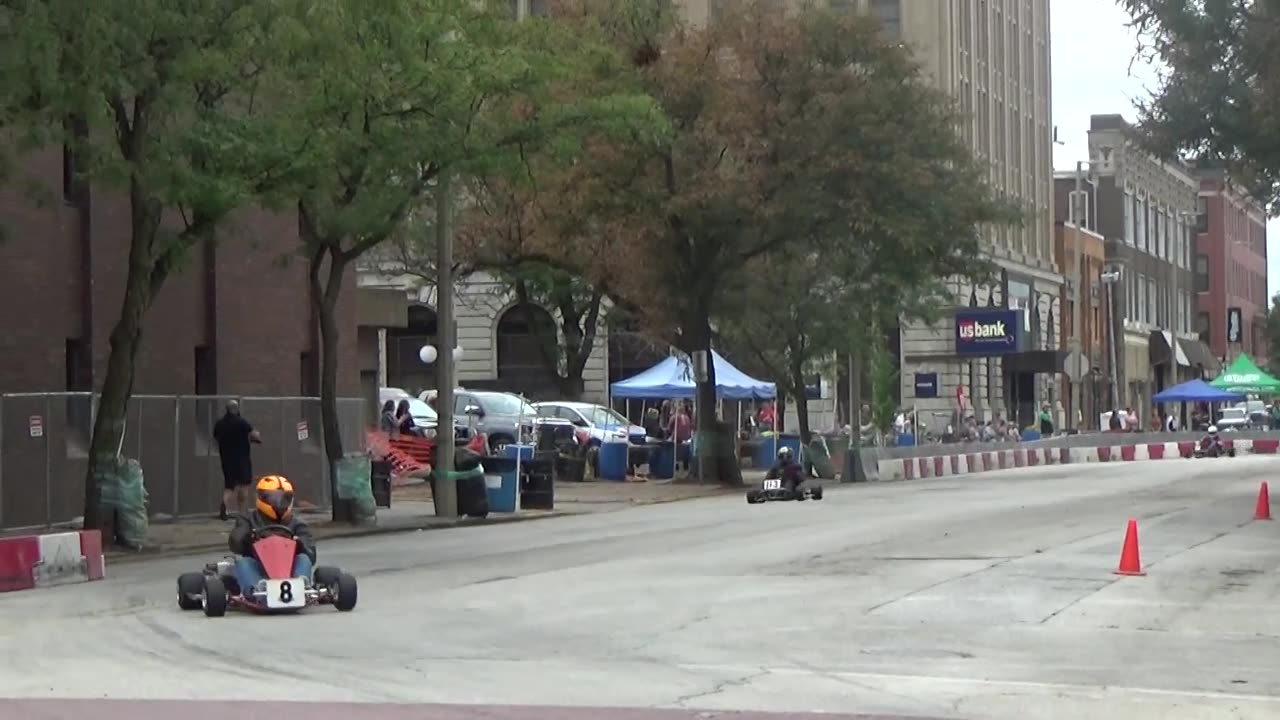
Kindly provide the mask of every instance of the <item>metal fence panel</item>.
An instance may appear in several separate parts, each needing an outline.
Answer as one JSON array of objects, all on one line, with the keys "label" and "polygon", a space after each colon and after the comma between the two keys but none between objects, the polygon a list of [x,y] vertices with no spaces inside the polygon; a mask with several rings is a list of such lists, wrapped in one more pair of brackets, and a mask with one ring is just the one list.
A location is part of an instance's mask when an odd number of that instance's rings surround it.
[{"label": "metal fence panel", "polygon": [[[72,522],[82,514],[84,481],[96,398],[88,393],[34,393],[0,395],[0,529],[35,528]],[[150,515],[188,517],[215,514],[221,501],[222,481],[220,462],[212,432],[229,396],[133,396],[128,408],[122,453],[141,462],[146,480]],[[329,469],[324,450],[319,398],[239,398],[243,415],[262,434],[264,443],[253,447],[254,474],[284,474],[294,482],[300,501],[321,509],[330,508]],[[365,451],[365,402],[357,397],[338,399],[339,432],[346,454]]]}]

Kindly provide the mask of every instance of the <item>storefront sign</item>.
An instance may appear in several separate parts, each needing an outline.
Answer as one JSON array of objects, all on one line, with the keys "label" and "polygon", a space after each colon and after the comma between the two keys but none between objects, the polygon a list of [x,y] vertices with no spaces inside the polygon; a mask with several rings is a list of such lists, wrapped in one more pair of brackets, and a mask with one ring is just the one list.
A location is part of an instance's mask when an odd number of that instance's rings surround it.
[{"label": "storefront sign", "polygon": [[914,378],[914,396],[917,398],[938,398],[938,377],[937,373],[915,373]]},{"label": "storefront sign", "polygon": [[992,309],[994,310],[964,310],[956,312],[955,321],[955,335],[956,351],[957,355],[978,356],[1009,354],[1018,351],[1019,316],[1023,313],[1016,310]]}]

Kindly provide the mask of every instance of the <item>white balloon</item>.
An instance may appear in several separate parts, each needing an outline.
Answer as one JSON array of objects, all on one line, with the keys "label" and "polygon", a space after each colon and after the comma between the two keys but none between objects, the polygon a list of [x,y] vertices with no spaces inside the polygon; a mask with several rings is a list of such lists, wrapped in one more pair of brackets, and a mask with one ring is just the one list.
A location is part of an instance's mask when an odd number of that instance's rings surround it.
[{"label": "white balloon", "polygon": [[462,347],[458,346],[453,349],[452,356],[455,362],[460,360],[463,356],[464,352]]},{"label": "white balloon", "polygon": [[425,345],[420,348],[419,357],[422,362],[426,364],[434,363],[437,358],[437,352],[434,346],[430,345]]}]

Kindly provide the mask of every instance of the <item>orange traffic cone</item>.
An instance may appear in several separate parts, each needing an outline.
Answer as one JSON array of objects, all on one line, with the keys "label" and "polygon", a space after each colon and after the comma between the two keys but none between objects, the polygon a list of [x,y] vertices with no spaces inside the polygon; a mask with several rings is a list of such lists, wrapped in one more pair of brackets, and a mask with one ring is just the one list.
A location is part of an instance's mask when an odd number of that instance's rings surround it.
[{"label": "orange traffic cone", "polygon": [[1267,482],[1262,482],[1258,493],[1254,519],[1257,520],[1272,520],[1269,498],[1269,491]]},{"label": "orange traffic cone", "polygon": [[1141,567],[1136,519],[1129,519],[1120,562],[1115,574],[1133,576],[1141,576],[1146,574]]}]

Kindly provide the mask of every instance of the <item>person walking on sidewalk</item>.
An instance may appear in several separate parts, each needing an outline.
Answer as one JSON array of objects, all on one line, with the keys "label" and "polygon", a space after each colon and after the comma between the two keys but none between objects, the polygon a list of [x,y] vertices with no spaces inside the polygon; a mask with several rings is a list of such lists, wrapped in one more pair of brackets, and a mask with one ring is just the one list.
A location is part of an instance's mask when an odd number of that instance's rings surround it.
[{"label": "person walking on sidewalk", "polygon": [[261,435],[241,415],[238,400],[229,400],[223,417],[214,425],[213,434],[218,446],[224,480],[223,498],[219,516],[224,521],[228,518],[227,507],[233,507],[235,512],[243,512],[252,507],[252,481],[251,444],[261,444]]}]

